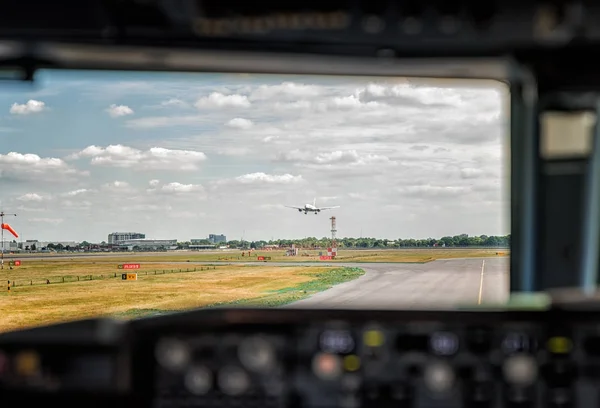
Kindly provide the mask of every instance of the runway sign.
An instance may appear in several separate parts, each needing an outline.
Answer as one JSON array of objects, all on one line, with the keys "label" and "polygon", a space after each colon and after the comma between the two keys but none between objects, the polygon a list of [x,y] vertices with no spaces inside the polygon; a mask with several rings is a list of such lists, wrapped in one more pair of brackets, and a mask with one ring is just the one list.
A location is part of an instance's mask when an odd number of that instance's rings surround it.
[{"label": "runway sign", "polygon": [[118,265],[118,269],[140,269],[140,264],[120,264],[122,265]]},{"label": "runway sign", "polygon": [[320,260],[332,260],[332,256],[320,256]]},{"label": "runway sign", "polygon": [[127,274],[122,274],[122,280],[125,280],[129,281],[133,280],[137,280],[137,273],[125,273]]},{"label": "runway sign", "polygon": [[262,261],[271,260],[271,259],[270,255],[269,257],[263,256],[259,256],[258,255],[257,260]]}]

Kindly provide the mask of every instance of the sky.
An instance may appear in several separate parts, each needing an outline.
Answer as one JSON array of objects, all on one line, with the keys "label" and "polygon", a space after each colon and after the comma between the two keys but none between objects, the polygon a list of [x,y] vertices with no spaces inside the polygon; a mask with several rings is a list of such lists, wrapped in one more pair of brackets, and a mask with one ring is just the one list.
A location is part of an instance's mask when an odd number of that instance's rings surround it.
[{"label": "sky", "polygon": [[[330,236],[330,216],[336,216],[338,237],[421,238],[463,234],[490,235],[509,234],[508,157],[508,94],[504,86],[495,82],[458,82],[389,78],[272,75],[85,72],[42,71],[33,85],[0,85],[0,209],[18,216],[5,219],[24,239],[101,242],[112,232],[138,231],[153,239],[202,239],[213,233],[226,235],[228,239],[260,240]],[[305,215],[287,207],[312,203],[315,198],[317,206],[341,206],[335,210]]]}]

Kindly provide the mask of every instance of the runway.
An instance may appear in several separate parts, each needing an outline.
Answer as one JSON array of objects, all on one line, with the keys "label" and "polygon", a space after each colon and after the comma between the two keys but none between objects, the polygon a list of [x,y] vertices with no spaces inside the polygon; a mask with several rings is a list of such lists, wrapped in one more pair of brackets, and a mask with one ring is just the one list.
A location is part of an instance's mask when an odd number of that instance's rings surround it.
[{"label": "runway", "polygon": [[468,259],[439,260],[423,264],[348,264],[365,269],[365,275],[355,280],[337,285],[326,291],[318,293],[306,299],[287,305],[287,308],[359,309],[439,309],[451,308],[461,305],[472,305],[507,302],[509,292],[509,258],[472,258]]}]

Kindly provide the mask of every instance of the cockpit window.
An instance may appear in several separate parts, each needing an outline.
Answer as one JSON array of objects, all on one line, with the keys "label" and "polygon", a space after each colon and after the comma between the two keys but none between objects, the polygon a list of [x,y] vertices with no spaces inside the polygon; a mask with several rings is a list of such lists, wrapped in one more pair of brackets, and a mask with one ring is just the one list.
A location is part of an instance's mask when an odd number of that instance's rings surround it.
[{"label": "cockpit window", "polygon": [[0,331],[100,315],[134,318],[190,308],[228,306],[350,308],[384,308],[441,307],[501,302],[508,296],[508,264],[510,237],[508,222],[507,91],[497,83],[362,77],[42,71],[34,89],[5,89],[0,96],[0,209],[2,213],[2,276],[7,286],[0,290]]}]

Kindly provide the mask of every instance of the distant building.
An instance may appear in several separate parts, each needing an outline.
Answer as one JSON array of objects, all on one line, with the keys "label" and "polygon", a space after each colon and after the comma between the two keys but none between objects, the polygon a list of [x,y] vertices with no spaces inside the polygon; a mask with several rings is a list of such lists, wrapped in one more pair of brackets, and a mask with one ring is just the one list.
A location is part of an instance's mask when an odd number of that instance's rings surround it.
[{"label": "distant building", "polygon": [[0,252],[2,249],[6,252],[14,251],[18,250],[18,243],[16,242],[5,240],[2,242],[0,242]]},{"label": "distant building", "polygon": [[193,244],[188,246],[188,248],[192,250],[209,249],[216,249],[216,246],[214,245],[208,245],[197,244]]},{"label": "distant building", "polygon": [[39,241],[35,243],[36,247],[42,248],[46,248],[50,245],[56,247],[62,246],[63,249],[67,247],[71,248],[75,248],[78,247],[79,243],[75,241]]},{"label": "distant building", "polygon": [[121,247],[126,247],[129,249],[133,249],[134,247],[138,247],[144,249],[177,249],[177,240],[175,239],[169,240],[147,239],[130,239],[128,240],[121,241],[117,244]]},{"label": "distant building", "polygon": [[223,242],[227,242],[226,237],[227,236],[223,235],[209,234],[209,238],[208,239],[211,243],[215,244]]},{"label": "distant building", "polygon": [[138,239],[145,239],[146,235],[141,233],[135,232],[114,232],[108,235],[108,244],[119,244],[124,241]]}]

